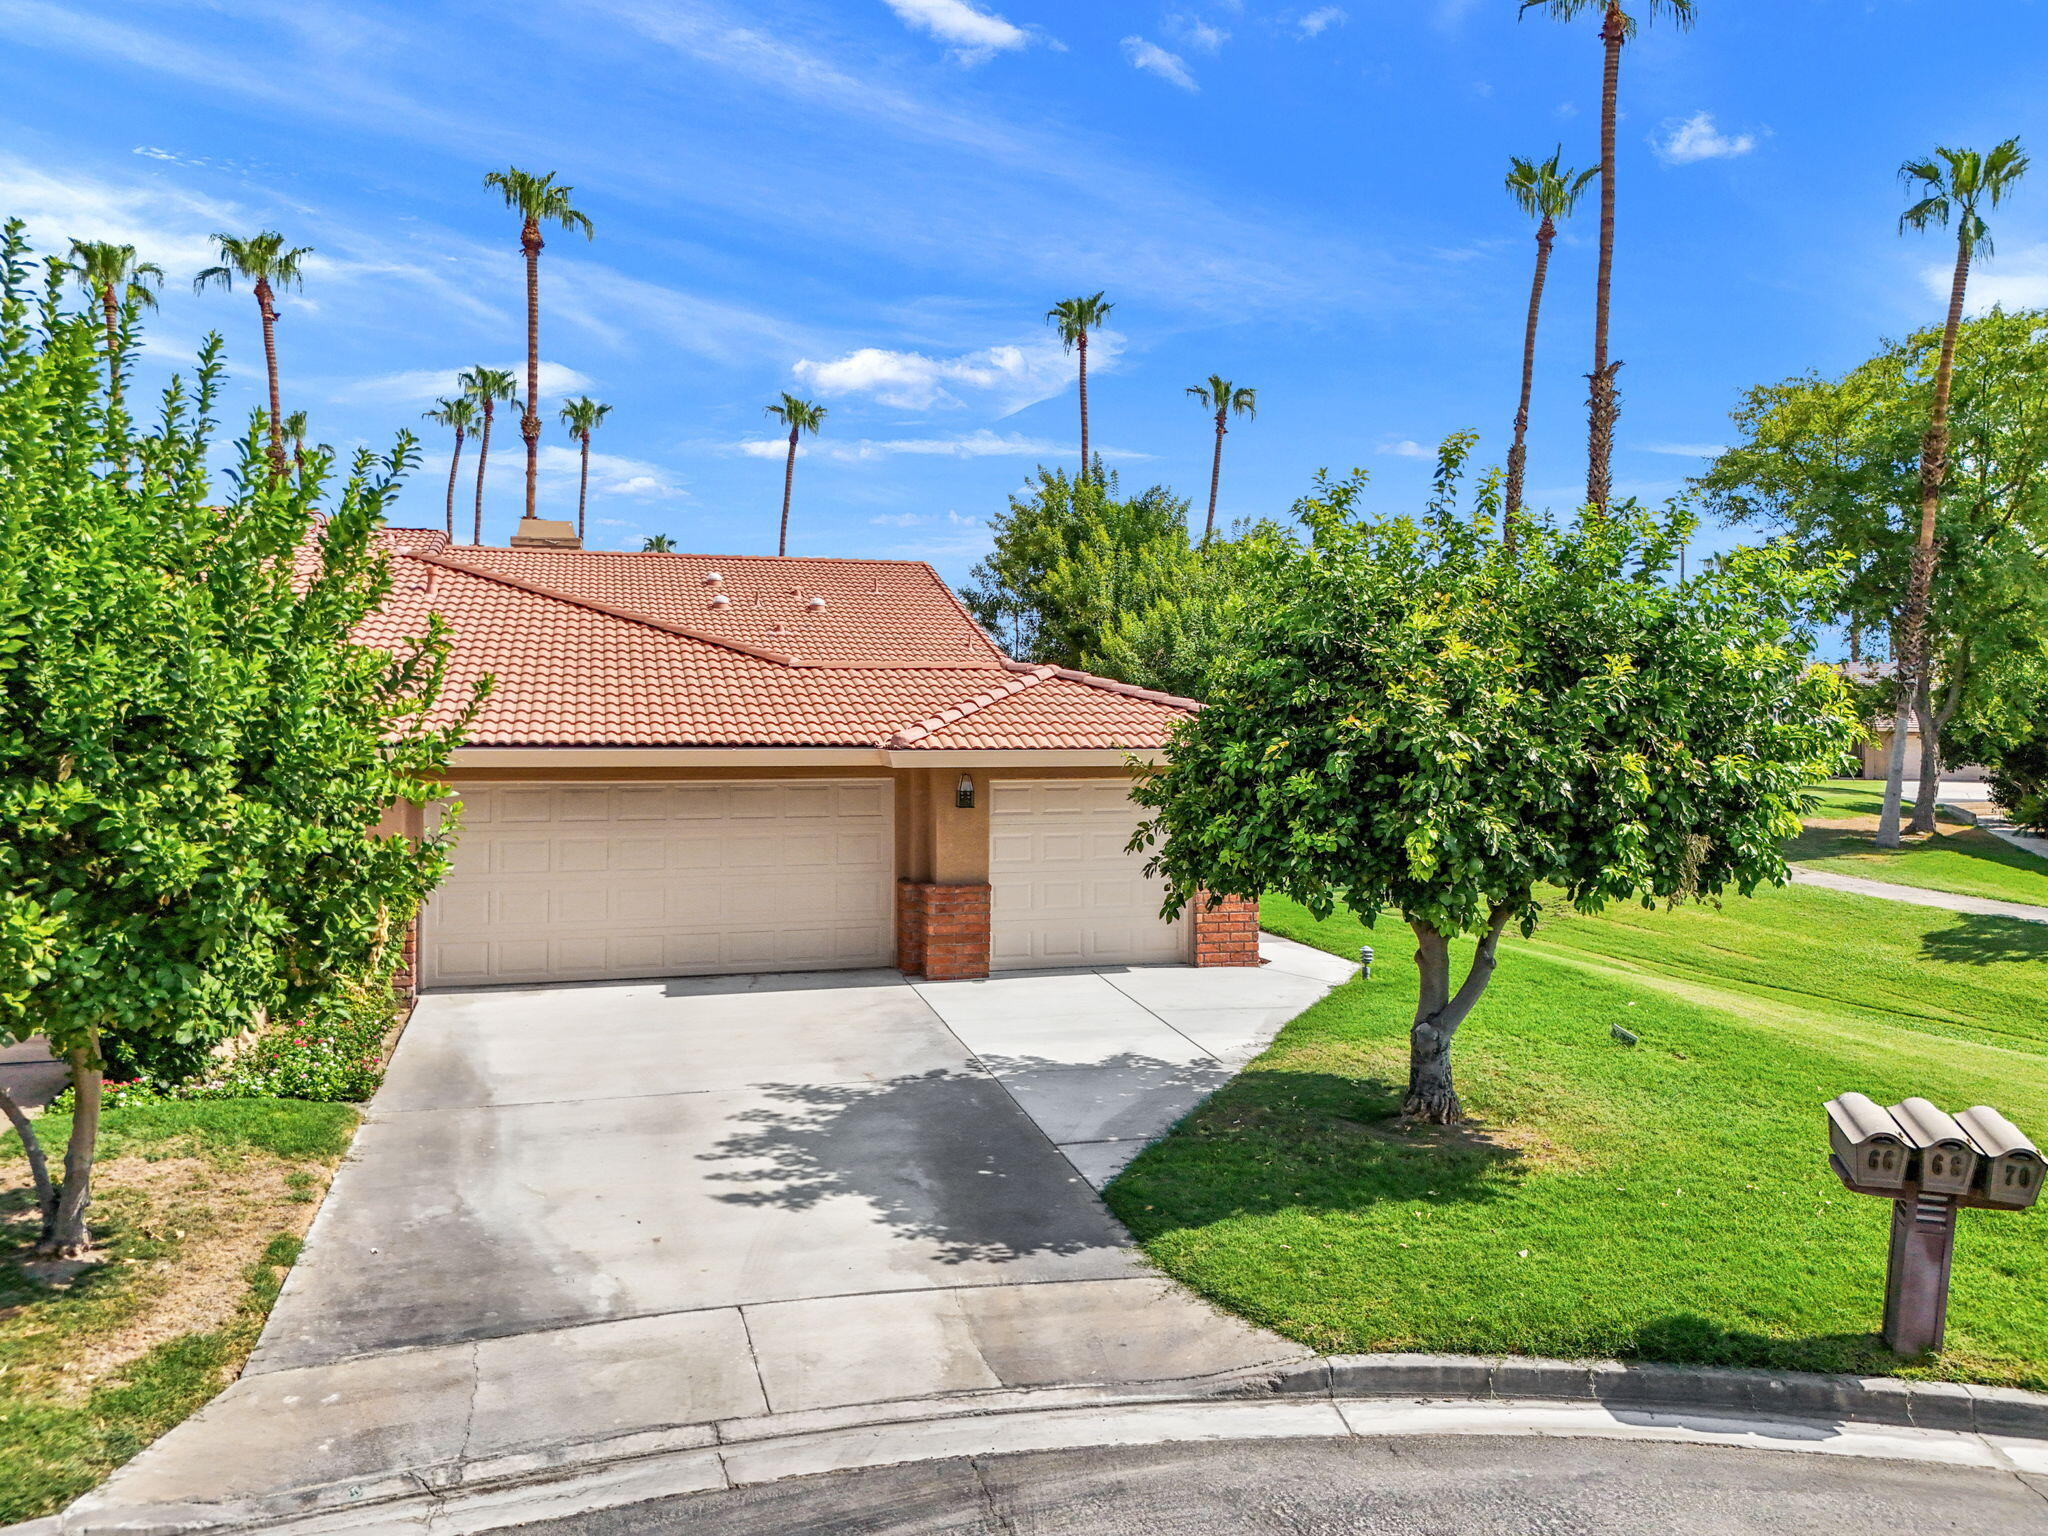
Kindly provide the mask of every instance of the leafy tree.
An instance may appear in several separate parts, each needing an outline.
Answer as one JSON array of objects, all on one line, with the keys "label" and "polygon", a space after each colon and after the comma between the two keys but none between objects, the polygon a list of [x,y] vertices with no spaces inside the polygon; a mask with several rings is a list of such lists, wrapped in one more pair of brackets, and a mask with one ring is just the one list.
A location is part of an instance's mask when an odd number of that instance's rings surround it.
[{"label": "leafy tree", "polygon": [[[391,585],[373,536],[414,451],[408,435],[385,457],[360,452],[316,519],[331,474],[328,454],[310,452],[304,482],[274,474],[258,412],[225,486],[208,481],[222,348],[209,337],[193,385],[173,380],[153,431],[133,436],[96,387],[96,321],[60,311],[61,273],[53,267],[39,303],[28,280],[28,254],[16,223],[0,248],[0,951],[0,1041],[43,1036],[70,1071],[76,1106],[60,1187],[44,1186],[44,1251],[69,1256],[84,1251],[105,1056],[110,1047],[220,1039],[391,975],[404,929],[445,868],[446,828],[416,840],[375,830],[391,804],[426,802],[474,706],[437,707],[447,647],[438,625],[388,651],[355,642]],[[104,471],[126,455],[140,468],[134,477]]]},{"label": "leafy tree", "polygon": [[[975,584],[961,594],[975,618],[1017,658],[1073,667],[1098,650],[1105,627],[1125,605],[1118,574],[1130,568],[1122,553],[1165,542],[1186,550],[1188,503],[1161,485],[1124,500],[1116,474],[1075,476],[1041,466],[1023,491],[1010,495],[1008,511],[992,519],[993,549],[970,573]],[[1052,585],[1052,572],[1085,546],[1096,546],[1105,584],[1091,587],[1070,578]]]},{"label": "leafy tree", "polygon": [[[1107,619],[1093,647],[1079,658],[1082,669],[1187,698],[1207,699],[1221,670],[1236,652],[1242,610],[1257,600],[1253,584],[1258,575],[1249,542],[1274,534],[1269,524],[1238,539],[1213,539],[1193,548],[1163,540],[1140,549],[1131,560],[1135,568],[1123,584],[1129,605]],[[1055,592],[1079,577],[1093,548],[1085,548],[1055,570],[1048,583]]]},{"label": "leafy tree", "polygon": [[[452,544],[454,540],[454,502],[463,446],[469,432],[480,421],[480,409],[476,399],[466,394],[437,400],[434,407],[423,413],[424,418],[453,431],[454,445],[446,491],[445,522],[447,536]],[[479,525],[477,542],[481,542],[479,509]]]},{"label": "leafy tree", "polygon": [[[1297,509],[1308,538],[1251,541],[1261,600],[1238,613],[1239,644],[1201,712],[1176,729],[1161,767],[1132,791],[1156,816],[1138,838],[1169,885],[1169,915],[1203,896],[1285,894],[1324,916],[1344,902],[1370,923],[1391,909],[1416,932],[1420,978],[1404,1114],[1435,1123],[1459,1118],[1450,1054],[1453,1034],[1483,995],[1508,925],[1532,932],[1549,900],[1593,911],[1614,900],[1671,901],[1785,881],[1781,841],[1799,829],[1805,787],[1834,767],[1852,731],[1834,671],[1806,665],[1802,614],[1826,598],[1832,572],[1806,570],[1786,546],[1736,551],[1682,585],[1666,579],[1692,523],[1682,511],[1658,519],[1627,502],[1564,526],[1525,518],[1512,549],[1497,538],[1497,481],[1489,477],[1475,520],[1444,506],[1418,520],[1358,521],[1356,477],[1319,483]],[[1473,935],[1477,951],[1462,981],[1453,974],[1451,946]]]},{"label": "leafy tree", "polygon": [[592,436],[613,409],[586,396],[565,402],[560,412],[560,419],[579,446],[580,462],[577,534],[580,541],[585,533],[588,479]]},{"label": "leafy tree", "polygon": [[482,415],[478,430],[479,456],[476,474],[473,544],[482,545],[484,492],[490,435],[497,402],[516,399],[516,382],[510,370],[490,368],[480,365],[460,374],[459,384],[465,398],[473,402]]},{"label": "leafy tree", "polygon": [[1227,431],[1226,419],[1229,414],[1256,415],[1256,392],[1255,388],[1235,386],[1218,375],[1211,375],[1203,385],[1187,387],[1185,392],[1214,414],[1214,448],[1212,460],[1212,474],[1204,536],[1204,542],[1213,537],[1220,478],[1220,466],[1223,438]]},{"label": "leafy tree", "polygon": [[1991,253],[1990,235],[1979,209],[1998,205],[2024,174],[2029,162],[2015,138],[2006,140],[1987,154],[1938,147],[1932,159],[1905,163],[1899,174],[1908,187],[1925,194],[1900,217],[1900,232],[1955,225],[1957,247],[1950,297],[1919,466],[1919,528],[1900,619],[1896,655],[1898,695],[1884,801],[1876,841],[1880,848],[1899,847],[1901,800],[1908,724],[1927,663],[1926,633],[1932,576],[1937,557],[1935,535],[1941,488],[1948,462],[1948,423],[1954,350],[1961,321],[1970,266],[1975,252]]},{"label": "leafy tree", "polygon": [[[1996,710],[2009,660],[2031,654],[2048,628],[2048,416],[2040,381],[2048,375],[2048,311],[1993,312],[1961,323],[1952,342],[1947,456],[1937,512],[1937,538],[1945,556],[1930,570],[1926,658],[1904,703],[1920,716],[1923,782],[1910,829],[1931,832],[1949,722]],[[1850,628],[1853,659],[1860,659],[1862,633],[1886,634],[1901,620],[1899,595],[1908,584],[1915,552],[1920,455],[1942,357],[1943,331],[1931,329],[1882,345],[1876,355],[1834,379],[1810,374],[1749,390],[1733,417],[1741,439],[1717,458],[1694,486],[1723,520],[1785,534],[1810,561],[1847,554],[1846,578],[1830,616]],[[1901,690],[1886,682],[1883,713],[1896,716]]]},{"label": "leafy tree", "polygon": [[237,276],[250,283],[258,306],[268,382],[268,432],[272,473],[281,479],[285,472],[284,430],[275,329],[278,317],[275,301],[277,290],[302,286],[304,259],[313,253],[310,247],[286,248],[281,232],[266,231],[244,239],[219,232],[213,236],[220,264],[202,270],[194,280],[195,293],[213,285],[231,291]]},{"label": "leafy tree", "polygon": [[1587,183],[1598,174],[1597,170],[1576,171],[1562,166],[1560,145],[1546,161],[1536,162],[1513,156],[1505,185],[1519,209],[1538,220],[1535,263],[1526,322],[1519,400],[1513,427],[1513,441],[1507,458],[1505,528],[1511,530],[1514,518],[1522,510],[1526,471],[1526,438],[1540,310],[1557,221],[1570,216]]},{"label": "leafy tree", "polygon": [[815,436],[829,408],[821,404],[800,399],[784,392],[778,401],[764,408],[765,414],[788,428],[785,480],[778,545],[778,556],[787,556],[787,535],[793,480],[793,472],[800,434],[807,432]]},{"label": "leafy tree", "polygon": [[[1605,509],[1611,496],[1611,458],[1614,430],[1619,410],[1613,377],[1621,362],[1609,360],[1609,327],[1615,218],[1616,135],[1619,69],[1624,44],[1634,36],[1638,25],[1619,0],[1521,0],[1518,15],[1536,9],[1567,23],[1591,12],[1601,16],[1600,37],[1604,56],[1601,117],[1600,220],[1596,289],[1593,366],[1590,374],[1588,504]],[[1690,27],[1695,16],[1693,0],[1646,0],[1642,8],[1652,20],[1661,13],[1682,29]]]},{"label": "leafy tree", "polygon": [[546,221],[567,230],[581,229],[588,239],[595,237],[590,220],[570,203],[572,187],[554,184],[554,172],[536,175],[514,167],[486,174],[484,186],[500,191],[506,205],[521,217],[521,248],[525,267],[527,336],[526,393],[520,428],[526,451],[524,518],[536,517],[538,457],[542,426],[538,403],[539,335],[539,258],[544,245],[541,226]]},{"label": "leafy tree", "polygon": [[122,338],[124,312],[154,307],[164,274],[156,263],[138,261],[135,246],[109,242],[72,240],[68,267],[77,283],[101,309],[105,331],[109,398],[117,408],[122,401]]},{"label": "leafy tree", "polygon": [[1077,353],[1080,433],[1080,477],[1087,478],[1091,473],[1089,426],[1087,359],[1090,331],[1099,329],[1106,323],[1114,303],[1106,301],[1101,290],[1092,295],[1080,296],[1060,301],[1047,312],[1046,318],[1057,330],[1066,349]]}]

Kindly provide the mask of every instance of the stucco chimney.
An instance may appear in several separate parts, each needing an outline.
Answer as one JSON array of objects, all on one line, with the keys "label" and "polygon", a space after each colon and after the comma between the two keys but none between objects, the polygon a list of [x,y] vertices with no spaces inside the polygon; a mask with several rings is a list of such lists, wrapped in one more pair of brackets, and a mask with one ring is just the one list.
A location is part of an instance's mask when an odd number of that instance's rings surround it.
[{"label": "stucco chimney", "polygon": [[566,520],[554,520],[522,517],[510,540],[511,547],[579,550],[583,547],[572,523]]}]

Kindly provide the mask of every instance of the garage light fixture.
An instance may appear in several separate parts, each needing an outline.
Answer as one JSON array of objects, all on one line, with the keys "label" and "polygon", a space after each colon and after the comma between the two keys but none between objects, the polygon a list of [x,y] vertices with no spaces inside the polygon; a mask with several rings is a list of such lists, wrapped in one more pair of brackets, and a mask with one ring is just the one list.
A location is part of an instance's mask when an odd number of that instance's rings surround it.
[{"label": "garage light fixture", "polygon": [[962,809],[973,809],[975,804],[975,785],[970,773],[962,773],[956,787],[956,807]]}]

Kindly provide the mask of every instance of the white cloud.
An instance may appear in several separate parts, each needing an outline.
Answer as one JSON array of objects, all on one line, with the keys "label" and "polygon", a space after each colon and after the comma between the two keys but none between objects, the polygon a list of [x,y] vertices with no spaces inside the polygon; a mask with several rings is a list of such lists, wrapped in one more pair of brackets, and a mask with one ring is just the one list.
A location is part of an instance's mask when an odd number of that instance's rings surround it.
[{"label": "white cloud", "polygon": [[[1967,294],[1968,311],[1980,315],[1996,305],[2009,309],[2048,307],[2048,244],[2037,244],[1999,253],[1993,258],[1978,257],[1979,262],[1994,261],[1994,265],[1976,265],[1971,272]],[[1921,277],[1929,296],[1946,302],[1953,278],[1952,260],[1923,267]]]},{"label": "white cloud", "polygon": [[141,257],[164,266],[172,282],[187,280],[192,271],[215,261],[211,231],[238,227],[248,219],[241,207],[183,191],[155,177],[122,184],[74,174],[53,175],[23,159],[0,157],[0,210],[25,222],[30,241],[40,252],[63,255],[74,238],[134,245]]},{"label": "white cloud", "polygon": [[1726,444],[1676,443],[1648,443],[1635,445],[1642,451],[1668,456],[1709,458],[1717,457],[1726,450]]},{"label": "white cloud", "polygon": [[[834,440],[827,435],[800,445],[799,458],[814,454],[838,463],[867,462],[899,456],[942,457],[969,459],[1005,457],[1057,458],[1074,450],[1070,442],[999,433],[984,428],[954,436],[913,438]],[[747,457],[780,460],[787,454],[787,437],[739,441],[727,447]],[[1150,454],[1110,447],[1098,450],[1108,460],[1149,460]]]},{"label": "white cloud", "polygon": [[1659,157],[1671,164],[1687,164],[1712,159],[1739,157],[1752,151],[1757,143],[1755,137],[1747,133],[1728,135],[1718,130],[1709,111],[1701,110],[1683,121],[1667,125],[1667,134],[1661,141],[1653,139],[1651,143]]},{"label": "white cloud", "polygon": [[[786,437],[746,440],[730,445],[734,450],[748,457],[767,459],[781,459],[785,457],[788,446]],[[806,457],[810,449],[800,444],[797,451],[797,457]]]},{"label": "white cloud", "polygon": [[874,516],[869,519],[870,524],[879,526],[900,527],[912,527],[926,525],[931,520],[923,515],[912,513],[900,513]]},{"label": "white cloud", "polygon": [[[590,455],[590,491],[593,504],[601,497],[619,497],[645,501],[681,498],[690,495],[665,467],[633,458],[595,451]],[[580,450],[555,444],[542,444],[538,457],[540,500],[557,508],[567,505],[571,516],[580,478]],[[493,449],[485,483],[505,493],[524,481],[524,452],[515,427],[501,440],[494,432]],[[474,454],[469,457],[464,473],[473,478]],[[445,456],[451,440],[443,437],[438,444]]]},{"label": "white cloud", "polygon": [[1323,5],[1302,16],[1296,23],[1297,32],[1304,39],[1315,38],[1332,26],[1344,24],[1348,19],[1347,13],[1340,7],[1333,5]]},{"label": "white cloud", "polygon": [[1406,458],[1431,459],[1436,458],[1437,450],[1414,440],[1410,439],[1384,443],[1376,450],[1380,453]]},{"label": "white cloud", "polygon": [[1152,73],[1178,87],[1192,92],[1200,88],[1179,56],[1140,36],[1129,36],[1123,39],[1122,46],[1128,61],[1139,70]]},{"label": "white cloud", "polygon": [[1030,34],[1001,17],[975,8],[961,0],[885,0],[891,10],[907,25],[927,32],[939,40],[953,45],[953,56],[965,65],[985,62],[999,51],[1021,49],[1029,44]]},{"label": "white cloud", "polygon": [[[896,409],[919,410],[962,405],[969,394],[993,401],[1002,415],[1061,393],[1076,377],[1075,361],[1051,335],[1023,344],[998,345],[951,357],[867,347],[827,360],[800,359],[792,369],[798,379],[825,395],[865,394]],[[1112,367],[1121,350],[1121,335],[1112,331],[1096,332],[1089,346],[1092,367]]]},{"label": "white cloud", "polygon": [[1200,18],[1184,14],[1175,14],[1167,18],[1165,25],[1176,38],[1188,46],[1207,53],[1216,53],[1230,37],[1229,32]]},{"label": "white cloud", "polygon": [[[332,392],[329,399],[339,403],[423,404],[459,392],[459,376],[465,368],[438,369],[414,369],[352,382]],[[577,370],[543,359],[539,368],[539,381],[544,407],[547,398],[590,391],[594,381]],[[513,373],[522,389],[524,385],[524,360],[518,359],[483,366],[503,366]],[[514,408],[503,404],[501,412]]]}]

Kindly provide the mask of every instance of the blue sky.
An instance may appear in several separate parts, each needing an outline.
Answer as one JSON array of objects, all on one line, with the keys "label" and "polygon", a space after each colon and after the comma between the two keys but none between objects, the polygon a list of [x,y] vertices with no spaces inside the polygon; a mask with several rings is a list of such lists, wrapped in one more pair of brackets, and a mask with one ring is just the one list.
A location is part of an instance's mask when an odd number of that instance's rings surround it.
[{"label": "blue sky", "polygon": [[[793,553],[927,557],[957,580],[985,545],[984,523],[1038,461],[1073,461],[1072,368],[1041,319],[1054,299],[1103,288],[1116,306],[1090,379],[1095,437],[1129,485],[1165,481],[1202,503],[1208,476],[1208,424],[1182,390],[1214,371],[1259,390],[1260,411],[1226,442],[1222,516],[1280,515],[1320,466],[1368,468],[1379,506],[1413,506],[1438,437],[1471,426],[1489,463],[1506,452],[1532,244],[1499,184],[1510,153],[1595,158],[1599,56],[1593,25],[1516,19],[1514,0],[1074,4],[1064,0],[539,0],[522,6],[310,0],[0,0],[0,202],[48,246],[75,236],[133,241],[171,272],[144,369],[161,377],[217,326],[231,343],[238,409],[260,389],[253,302],[190,292],[210,231],[277,228],[318,253],[306,292],[285,298],[280,335],[288,407],[309,410],[319,440],[381,443],[403,425],[428,438],[401,520],[438,523],[447,447],[418,414],[468,364],[512,365],[524,351],[516,225],[479,183],[505,163],[557,171],[597,226],[595,241],[555,234],[544,259],[544,395],[587,391],[612,404],[593,481],[594,545],[631,548],[653,531],[718,554],[772,550],[782,464],[761,406],[787,388],[828,404],[826,430],[798,465]],[[2035,0],[1701,0],[1694,32],[1649,26],[1624,62],[1614,354],[1625,360],[1617,487],[1651,498],[1676,492],[1748,383],[1855,362],[1878,337],[1938,318],[1945,249],[1895,232],[1898,162],[1940,143],[1986,144],[2017,132],[2048,153],[2041,81],[2048,27]],[[1532,498],[1569,506],[1578,490],[1592,274],[1590,201],[1553,262],[1532,434]],[[2048,303],[2048,165],[1996,221],[1999,255],[1976,286],[1982,299]],[[503,541],[518,513],[516,429],[494,443],[488,540]],[[544,512],[572,513],[574,459],[550,400]]]}]

